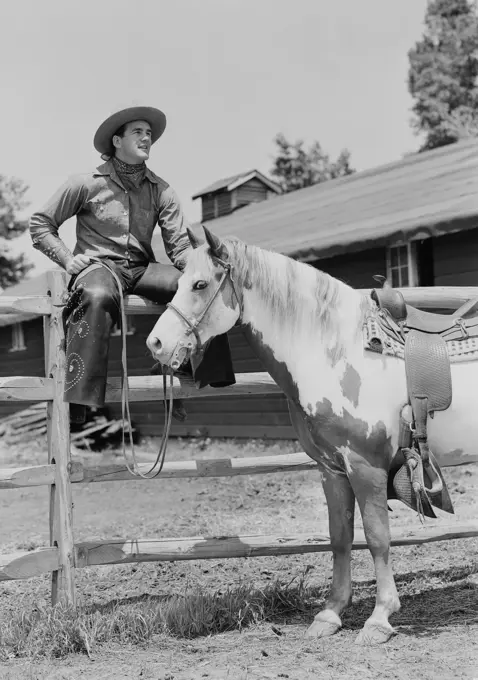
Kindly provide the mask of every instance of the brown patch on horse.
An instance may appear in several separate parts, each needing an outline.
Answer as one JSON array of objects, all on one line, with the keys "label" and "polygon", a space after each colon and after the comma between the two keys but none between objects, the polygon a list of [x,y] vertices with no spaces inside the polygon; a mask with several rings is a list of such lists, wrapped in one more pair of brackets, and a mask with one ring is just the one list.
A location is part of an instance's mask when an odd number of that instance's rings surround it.
[{"label": "brown patch on horse", "polygon": [[[326,399],[309,408],[313,416],[308,415],[300,405],[298,388],[285,363],[277,361],[272,350],[263,343],[262,334],[246,327],[242,330],[261,362],[288,397],[289,405],[294,410],[291,414],[299,427],[303,436],[309,438],[312,447],[317,451],[316,455],[309,453],[325,470],[345,474],[346,470],[343,455],[340,451],[342,447],[347,446],[362,457],[364,461],[377,468],[388,469],[392,456],[391,438],[387,432],[385,424],[380,421],[371,426],[365,421],[355,417],[345,410],[342,416],[334,412],[330,401]],[[360,382],[357,372],[351,366],[348,375],[348,389],[352,399],[358,398]]]},{"label": "brown patch on horse", "polygon": [[274,380],[286,394],[288,398],[293,400],[298,403],[299,399],[299,395],[298,388],[285,362],[276,360],[274,353],[270,347],[264,342],[262,333],[255,331],[248,325],[242,328],[245,337],[260,361]]},{"label": "brown patch on horse", "polygon": [[358,406],[361,383],[360,377],[356,369],[351,364],[347,364],[344,374],[340,383],[342,388],[342,395],[356,407]]},{"label": "brown patch on horse", "polygon": [[[286,364],[277,360],[273,352],[263,341],[262,334],[247,326],[243,328],[245,336],[263,365],[294,405],[297,417],[303,421],[304,428],[316,448],[320,452],[319,456],[311,456],[316,460],[335,472],[346,472],[342,454],[337,450],[346,445],[359,454],[366,461],[375,467],[388,469],[392,456],[391,438],[388,434],[384,423],[380,420],[371,427],[368,423],[345,410],[342,416],[335,413],[329,400],[325,399],[314,406],[309,405],[309,411],[315,415],[308,415],[299,404],[299,390]],[[347,380],[348,393],[351,400],[357,398],[360,387],[360,380],[357,372],[350,365]]]},{"label": "brown patch on horse", "polygon": [[383,421],[378,421],[371,427],[369,423],[354,416],[344,409],[343,416],[335,413],[329,400],[325,398],[314,406],[310,405],[311,411],[315,414],[311,416],[304,412],[302,417],[306,420],[308,429],[312,438],[318,449],[324,452],[329,456],[336,454],[341,447],[347,446],[367,463],[374,467],[388,470],[393,454],[391,438]]}]

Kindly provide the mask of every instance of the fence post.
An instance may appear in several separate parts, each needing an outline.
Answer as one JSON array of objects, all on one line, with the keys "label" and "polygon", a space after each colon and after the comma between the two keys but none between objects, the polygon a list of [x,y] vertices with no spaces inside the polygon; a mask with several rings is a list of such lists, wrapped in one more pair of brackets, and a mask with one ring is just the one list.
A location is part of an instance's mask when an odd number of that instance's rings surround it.
[{"label": "fence post", "polygon": [[59,570],[52,572],[52,588],[51,601],[53,606],[59,602],[75,605],[73,517],[73,509],[70,476],[71,465],[69,407],[63,400],[65,377],[66,354],[62,318],[62,299],[66,283],[66,274],[61,271],[48,271],[47,276],[48,286],[52,306],[50,316],[44,316],[45,376],[54,380],[54,393],[53,400],[47,403],[47,430],[49,463],[55,465],[55,483],[50,486],[50,545],[58,547],[59,556]]}]

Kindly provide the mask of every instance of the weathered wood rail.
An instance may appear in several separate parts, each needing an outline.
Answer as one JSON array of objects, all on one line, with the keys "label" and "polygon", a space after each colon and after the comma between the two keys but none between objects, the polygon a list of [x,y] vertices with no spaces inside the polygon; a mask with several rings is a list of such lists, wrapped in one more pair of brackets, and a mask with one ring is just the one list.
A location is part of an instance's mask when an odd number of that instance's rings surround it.
[{"label": "weathered wood rail", "polygon": [[[174,478],[192,478],[221,477],[296,471],[317,470],[317,464],[304,452],[248,458],[240,458],[210,459],[166,462],[160,475],[149,481],[158,481]],[[134,480],[145,482],[144,478],[133,476],[123,463],[89,465],[72,461],[69,466],[69,482],[74,483],[91,483]],[[0,489],[6,489],[48,485],[54,482],[56,472],[54,465],[45,464],[25,467],[0,469]],[[458,452],[453,452],[446,456],[437,456],[441,467],[448,467],[478,462],[478,453],[466,455]],[[141,471],[146,472],[150,467],[149,463],[138,464]]]},{"label": "weathered wood rail", "polygon": [[[65,355],[61,313],[65,279],[62,271],[49,272],[49,294],[41,296],[15,297],[0,296],[0,313],[14,313],[39,314],[44,316],[45,359],[45,377],[0,377],[0,400],[47,401],[48,462],[40,465],[0,469],[0,490],[44,485],[50,488],[50,546],[26,553],[20,552],[0,556],[0,580],[25,579],[47,573],[52,573],[52,604],[61,601],[75,604],[75,569],[93,565],[122,564],[131,562],[209,559],[317,552],[331,549],[329,536],[255,536],[205,537],[152,540],[141,539],[88,541],[74,544],[71,484],[101,482],[137,479],[122,464],[104,465],[83,464],[71,460],[68,407],[63,401]],[[259,474],[316,469],[318,465],[303,452],[283,455],[233,459],[167,462],[157,481],[170,478],[207,477]],[[406,301],[427,309],[455,309],[472,297],[478,296],[478,288],[470,287],[402,288]],[[392,545],[408,545],[478,536],[478,522],[435,525],[395,533],[392,538]],[[280,389],[267,373],[237,374],[237,384],[220,390],[223,396],[280,393]],[[163,385],[161,376],[129,377],[129,394],[131,401],[149,401],[162,398]],[[181,398],[206,397],[219,391],[208,387],[198,391],[191,381],[174,378],[173,395]],[[127,314],[161,314],[164,307],[131,295],[126,300]],[[466,456],[454,453],[439,458],[442,466],[459,465],[478,461],[478,454]],[[120,378],[110,378],[107,387],[107,401],[121,401]],[[367,548],[363,533],[358,530],[353,549]]]},{"label": "weathered wood rail", "polygon": [[[446,309],[453,310],[458,308],[468,300],[478,295],[478,287],[466,286],[453,287],[437,286],[435,287],[425,287],[403,288],[397,289],[402,292],[407,303],[426,309]],[[45,295],[17,297],[0,296],[0,314],[21,312],[44,315],[50,315],[52,308],[51,295]],[[126,298],[125,303],[126,313],[130,315],[155,314],[160,314],[165,310],[164,306],[133,295]],[[369,294],[372,289],[362,289],[363,294]]]},{"label": "weathered wood rail", "polygon": [[[53,378],[33,377],[0,377],[0,400],[39,401],[53,400],[54,390]],[[254,395],[281,393],[280,389],[268,373],[249,373],[236,375],[236,385],[220,388],[222,396]],[[128,380],[130,401],[141,401],[163,399],[163,381],[162,376],[130,376]],[[204,387],[199,391],[191,379],[174,378],[173,391],[174,396],[178,398],[192,398],[212,396],[217,396],[218,388]],[[110,377],[107,382],[106,401],[111,402],[121,402],[121,377]],[[170,395],[170,388],[168,384],[166,395]]]},{"label": "weathered wood rail", "polygon": [[[74,545],[75,555],[75,568],[103,565],[124,564],[137,562],[166,561],[180,561],[210,559],[245,558],[276,555],[304,554],[331,550],[330,538],[326,535],[269,536],[264,535],[242,536],[238,535],[225,537],[203,537],[160,539],[121,539],[81,542]],[[60,568],[59,550],[54,547],[40,549],[26,553],[0,554],[0,581],[33,578]],[[447,526],[442,525],[397,532],[392,536],[392,546],[420,545],[432,542],[466,538],[478,536],[478,526],[475,521]],[[357,529],[353,547],[354,551],[368,548],[363,531]]]}]

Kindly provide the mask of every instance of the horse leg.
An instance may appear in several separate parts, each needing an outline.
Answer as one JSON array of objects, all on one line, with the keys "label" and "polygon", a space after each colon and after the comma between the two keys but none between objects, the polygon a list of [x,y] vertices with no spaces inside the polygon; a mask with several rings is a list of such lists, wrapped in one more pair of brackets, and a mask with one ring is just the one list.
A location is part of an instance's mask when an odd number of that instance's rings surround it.
[{"label": "horse leg", "polygon": [[362,517],[366,541],[373,558],[376,577],[376,603],[373,612],[356,639],[357,644],[376,644],[385,642],[395,633],[388,620],[389,616],[400,609],[400,603],[396,588],[390,560],[390,535],[387,500],[387,470],[380,468],[374,467],[365,460],[351,452],[349,456],[348,476],[358,503]]},{"label": "horse leg", "polygon": [[314,621],[305,634],[309,637],[321,638],[333,635],[342,625],[340,614],[351,602],[352,593],[351,578],[351,549],[353,541],[355,498],[350,482],[346,476],[325,472],[323,476],[322,482],[328,506],[329,530],[333,555],[333,573],[331,589],[323,610],[316,615]]},{"label": "horse leg", "polygon": [[[333,635],[342,625],[340,614],[349,604],[351,600],[351,549],[353,541],[355,498],[350,482],[346,476],[329,472],[325,469],[322,473],[322,484],[326,498],[328,508],[329,530],[333,555],[333,574],[331,590],[323,610],[316,615],[313,622],[307,631],[306,636],[318,638]],[[306,452],[312,459],[321,462],[323,456],[313,440],[302,411],[289,399],[289,409],[292,423],[297,433],[299,439]]]}]

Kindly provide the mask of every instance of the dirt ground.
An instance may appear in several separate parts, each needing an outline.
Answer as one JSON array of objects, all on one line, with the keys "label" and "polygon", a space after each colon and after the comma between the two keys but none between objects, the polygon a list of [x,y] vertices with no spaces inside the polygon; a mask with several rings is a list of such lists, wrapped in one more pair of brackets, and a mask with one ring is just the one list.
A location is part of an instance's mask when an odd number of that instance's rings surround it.
[{"label": "dirt ground", "polygon": [[[392,549],[392,557],[402,609],[390,619],[398,634],[380,648],[361,648],[353,642],[374,604],[374,575],[369,551],[353,552],[354,603],[343,617],[344,628],[331,638],[318,641],[307,640],[303,635],[321,603],[331,577],[331,553],[294,556],[93,567],[76,572],[80,603],[101,605],[116,601],[119,606],[147,597],[159,599],[174,593],[234,589],[245,583],[262,588],[276,579],[286,583],[307,573],[307,583],[318,591],[317,601],[276,621],[261,622],[244,630],[189,640],[157,635],[148,645],[109,645],[92,650],[91,658],[82,654],[52,661],[12,659],[0,667],[0,680],[199,680],[250,680],[273,678],[341,680],[396,679],[478,679],[478,539],[467,539]],[[205,535],[327,533],[327,511],[318,473],[312,471],[226,478],[141,481],[74,485],[75,539],[175,537]],[[0,548],[2,553],[48,545],[47,488],[4,490],[0,495]],[[169,460],[274,454],[298,449],[290,443],[176,441],[169,450]],[[444,470],[455,507],[456,517],[443,515],[429,523],[450,523],[478,518],[478,464]],[[2,618],[49,601],[49,577],[0,584]],[[0,449],[0,466],[46,461],[40,444],[13,451]],[[420,525],[417,516],[402,505],[392,504],[391,530]],[[147,441],[141,450],[145,460],[151,456],[155,444]],[[362,526],[357,512],[356,525]]]}]

